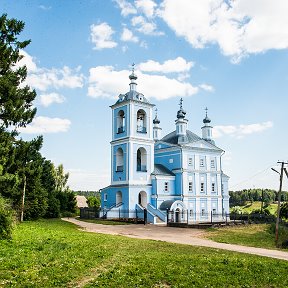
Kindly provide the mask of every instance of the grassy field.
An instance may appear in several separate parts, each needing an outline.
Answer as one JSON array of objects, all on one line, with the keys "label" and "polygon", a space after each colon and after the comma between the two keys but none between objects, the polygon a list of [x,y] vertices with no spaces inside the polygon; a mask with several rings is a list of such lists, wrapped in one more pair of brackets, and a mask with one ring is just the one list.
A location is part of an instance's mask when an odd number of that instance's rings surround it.
[{"label": "grassy field", "polygon": [[12,241],[0,240],[0,287],[7,287],[159,287],[288,287],[287,273],[288,267],[288,262],[284,261],[240,253],[147,240],[141,240],[117,236],[89,233],[80,231],[72,224],[56,220],[43,220],[35,222],[26,222],[17,226]]},{"label": "grassy field", "polygon": [[[261,209],[261,203],[260,201],[256,201],[251,204],[252,203],[248,203],[244,206],[239,206],[242,208],[243,214],[247,213],[249,214],[254,210]],[[277,210],[277,204],[273,203],[269,205],[267,207],[271,214],[271,215],[275,215]]]},{"label": "grassy field", "polygon": [[[247,246],[266,248],[270,249],[274,249],[277,247],[275,243],[275,235],[271,228],[271,224],[255,224],[251,225],[243,225],[231,227],[226,227],[214,229],[214,228],[210,229],[205,232],[207,232],[205,237],[214,241],[224,243],[237,244]],[[288,239],[288,229],[281,228],[279,234],[279,243],[285,240],[283,239]]]}]

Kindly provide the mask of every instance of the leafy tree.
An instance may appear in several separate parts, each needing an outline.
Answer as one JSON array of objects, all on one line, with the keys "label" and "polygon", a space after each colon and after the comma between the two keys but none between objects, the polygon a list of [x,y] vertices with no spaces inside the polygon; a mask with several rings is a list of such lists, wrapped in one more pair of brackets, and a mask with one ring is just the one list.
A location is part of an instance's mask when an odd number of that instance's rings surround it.
[{"label": "leafy tree", "polygon": [[87,201],[88,207],[99,208],[100,208],[101,204],[101,202],[100,197],[94,196],[89,196],[87,199]]}]

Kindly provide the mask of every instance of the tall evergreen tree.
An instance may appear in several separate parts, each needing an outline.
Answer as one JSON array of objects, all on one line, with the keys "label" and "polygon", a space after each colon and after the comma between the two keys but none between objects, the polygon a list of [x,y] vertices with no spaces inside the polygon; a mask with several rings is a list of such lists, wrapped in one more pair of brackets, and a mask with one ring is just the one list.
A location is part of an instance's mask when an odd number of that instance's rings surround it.
[{"label": "tall evergreen tree", "polygon": [[20,127],[25,126],[32,121],[37,109],[32,107],[32,103],[36,96],[36,92],[26,85],[23,84],[27,76],[27,68],[25,65],[21,67],[16,66],[23,57],[20,53],[20,50],[25,48],[30,42],[30,40],[18,41],[18,35],[24,30],[24,22],[13,19],[8,19],[7,14],[3,14],[0,18],[0,127],[8,128],[9,126]]}]

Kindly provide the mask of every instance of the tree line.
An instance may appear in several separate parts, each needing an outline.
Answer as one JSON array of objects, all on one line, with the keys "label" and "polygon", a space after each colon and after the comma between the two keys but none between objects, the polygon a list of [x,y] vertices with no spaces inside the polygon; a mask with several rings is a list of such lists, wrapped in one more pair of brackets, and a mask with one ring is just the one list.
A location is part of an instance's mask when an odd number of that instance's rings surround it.
[{"label": "tree line", "polygon": [[[263,203],[267,205],[273,202],[278,201],[278,191],[270,189],[242,189],[244,190],[236,191],[229,191],[230,201],[229,199],[230,207],[239,206],[243,206],[250,202],[251,203],[255,201],[263,201]],[[284,190],[281,194],[281,202],[283,202],[288,201],[288,192]]]},{"label": "tree line", "polygon": [[[19,41],[19,36],[24,28],[24,22],[16,19],[9,19],[5,13],[0,18],[0,225],[6,221],[11,222],[13,213],[19,219],[23,218],[28,220],[35,219],[42,217],[57,217],[66,213],[74,213],[76,208],[76,203],[74,194],[67,185],[69,174],[64,172],[63,165],[56,166],[49,160],[42,156],[40,151],[43,144],[43,137],[39,136],[29,141],[23,140],[19,132],[19,128],[24,127],[31,123],[37,111],[33,104],[36,97],[36,92],[24,83],[27,76],[27,68],[25,65],[20,67],[19,62],[23,57],[20,52],[30,43],[30,40]],[[0,226],[0,236],[2,231],[5,231]]]}]

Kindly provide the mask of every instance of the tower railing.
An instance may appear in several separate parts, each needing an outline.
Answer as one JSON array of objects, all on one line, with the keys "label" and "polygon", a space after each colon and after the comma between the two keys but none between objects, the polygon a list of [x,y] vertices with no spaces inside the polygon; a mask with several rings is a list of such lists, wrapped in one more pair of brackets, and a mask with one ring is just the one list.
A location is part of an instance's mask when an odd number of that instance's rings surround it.
[{"label": "tower railing", "polygon": [[145,165],[137,165],[137,171],[140,172],[147,172],[147,166]]},{"label": "tower railing", "polygon": [[118,127],[117,134],[124,133],[125,132],[125,128],[123,127]]},{"label": "tower railing", "polygon": [[137,126],[137,132],[140,133],[147,133],[147,131],[146,127],[141,126]]},{"label": "tower railing", "polygon": [[123,172],[124,170],[124,166],[122,165],[118,165],[116,168],[116,172]]}]

